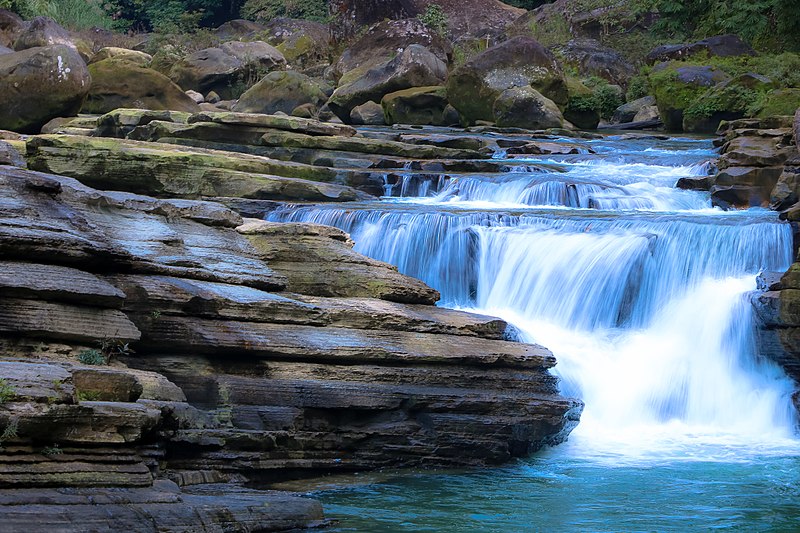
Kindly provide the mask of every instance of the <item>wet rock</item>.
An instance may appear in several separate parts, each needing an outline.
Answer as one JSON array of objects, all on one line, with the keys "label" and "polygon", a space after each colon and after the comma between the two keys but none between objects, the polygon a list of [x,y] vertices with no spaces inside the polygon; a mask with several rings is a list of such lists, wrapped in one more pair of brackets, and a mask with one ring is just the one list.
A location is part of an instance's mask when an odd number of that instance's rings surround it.
[{"label": "wet rock", "polygon": [[74,49],[64,45],[38,47],[0,56],[0,91],[4,96],[5,103],[0,109],[0,128],[26,133],[37,133],[41,127],[54,117],[76,115],[81,108],[88,92],[92,80],[84,62]]},{"label": "wet rock", "polygon": [[327,105],[343,121],[348,122],[353,108],[369,101],[380,102],[385,95],[398,91],[415,87],[427,87],[441,84],[447,76],[447,65],[425,48],[418,45],[410,45],[394,59],[369,70],[363,76],[336,88]]},{"label": "wet rock", "polygon": [[568,92],[565,78],[554,56],[536,41],[526,37],[516,37],[480,54],[452,72],[447,81],[447,94],[449,102],[460,114],[464,123],[472,124],[477,120],[494,121],[495,117],[493,110],[495,102],[504,91],[518,87],[523,88],[530,87],[557,104],[567,104]]},{"label": "wet rock", "polygon": [[695,190],[708,191],[714,184],[714,178],[711,176],[693,176],[691,177],[686,177],[680,178],[676,184],[676,188],[687,190]]},{"label": "wet rock", "polygon": [[27,164],[23,156],[10,144],[0,140],[0,165],[9,165],[22,168],[26,168]]},{"label": "wet rock", "polygon": [[277,112],[282,112],[288,115],[296,108],[305,104],[311,104],[318,108],[325,104],[326,98],[319,84],[307,76],[293,71],[271,72],[243,94],[233,108],[233,111],[241,113],[254,113],[273,114]]},{"label": "wet rock", "polygon": [[81,112],[99,114],[107,113],[119,108],[130,108],[192,112],[199,110],[196,103],[177,85],[161,73],[124,60],[108,59],[89,65],[89,71],[92,77],[92,86]]},{"label": "wet rock", "polygon": [[756,207],[765,207],[769,205],[772,192],[778,181],[782,169],[778,167],[759,167],[733,166],[720,171],[714,179],[714,185],[711,189],[713,201],[718,199],[726,205],[739,208]]},{"label": "wet rock", "polygon": [[710,37],[693,43],[686,44],[664,45],[653,49],[647,56],[647,61],[651,65],[661,61],[678,60],[685,60],[691,57],[703,54],[713,57],[751,56],[756,55],[754,50],[736,35],[729,34]]}]

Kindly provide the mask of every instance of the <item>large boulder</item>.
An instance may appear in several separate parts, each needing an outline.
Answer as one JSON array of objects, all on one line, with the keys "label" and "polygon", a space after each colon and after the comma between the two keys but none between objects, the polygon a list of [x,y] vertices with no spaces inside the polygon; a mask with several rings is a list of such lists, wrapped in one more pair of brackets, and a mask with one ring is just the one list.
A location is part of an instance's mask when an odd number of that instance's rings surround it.
[{"label": "large boulder", "polygon": [[691,106],[696,99],[710,88],[730,78],[725,72],[713,66],[688,66],[672,63],[658,65],[650,75],[649,83],[653,88],[654,94],[661,118],[667,130],[672,131],[682,131],[683,125],[684,111]]},{"label": "large boulder", "polygon": [[710,37],[697,42],[686,44],[663,45],[652,50],[647,56],[647,60],[650,65],[661,61],[682,60],[699,55],[725,57],[749,55],[756,55],[754,50],[737,36],[731,34]]},{"label": "large boulder", "polygon": [[265,29],[259,33],[259,37],[278,49],[293,68],[306,69],[330,63],[331,45],[330,31],[328,27],[317,22],[280,17],[271,20],[265,25]]},{"label": "large boulder", "polygon": [[374,101],[369,101],[353,109],[350,116],[350,123],[356,125],[385,125],[386,123],[382,106]]},{"label": "large boulder", "polygon": [[775,85],[771,79],[757,74],[747,73],[720,83],[704,92],[684,111],[683,126],[683,131],[697,133],[714,133],[722,120],[735,120],[745,117],[756,102]]},{"label": "large boulder", "polygon": [[470,124],[478,120],[491,121],[495,120],[494,109],[495,100],[505,91],[515,87],[531,87],[558,105],[565,105],[568,100],[568,87],[562,70],[552,53],[535,40],[527,37],[515,37],[480,54],[451,73],[447,83],[447,93],[450,104],[458,110],[462,117],[463,122]]},{"label": "large boulder", "polygon": [[89,72],[83,60],[74,49],[63,45],[38,47],[0,56],[0,92],[3,96],[4,105],[0,106],[0,129],[11,130],[26,133],[37,133],[42,126],[55,117],[76,115],[80,110],[92,82]]},{"label": "large boulder", "polygon": [[563,117],[575,126],[581,129],[596,129],[601,119],[598,99],[595,95],[593,90],[588,87],[579,80],[568,76],[567,81],[569,92],[569,101],[563,110]]},{"label": "large boulder", "polygon": [[25,50],[30,48],[57,45],[63,45],[75,48],[75,45],[67,30],[58,25],[53,19],[46,17],[35,17],[28,25],[26,29],[21,32],[14,42],[14,49],[18,51]]},{"label": "large boulder", "polygon": [[416,87],[391,93],[384,96],[381,102],[387,124],[432,125],[443,126],[453,125],[452,118],[448,112],[449,108],[445,86],[431,86],[429,87]]},{"label": "large boulder", "polygon": [[394,58],[411,45],[422,45],[444,63],[448,63],[452,55],[452,47],[448,41],[416,19],[384,21],[373,26],[361,37],[348,47],[332,68],[333,77],[337,79],[342,78],[339,84],[346,84],[361,76],[370,69]]},{"label": "large boulder", "polygon": [[494,120],[499,127],[510,127],[530,129],[536,129],[559,128],[563,126],[563,117],[557,105],[530,86],[513,87],[506,90],[495,100],[493,108]]},{"label": "large boulder", "polygon": [[130,108],[194,112],[199,111],[198,105],[179,87],[164,75],[154,70],[123,60],[107,59],[90,65],[89,70],[92,76],[92,83],[87,100],[82,109],[83,113],[102,114],[118,108]]},{"label": "large boulder", "polygon": [[616,51],[603,45],[595,39],[573,39],[563,45],[557,46],[553,49],[562,61],[577,70],[580,75],[585,77],[594,76],[602,78],[615,85],[626,86],[629,79],[636,74],[636,68],[626,60]]},{"label": "large boulder", "polygon": [[226,22],[212,31],[220,40],[234,40],[253,35],[264,30],[266,26],[257,22],[241,19],[235,19]]},{"label": "large boulder", "polygon": [[638,113],[645,108],[657,105],[654,96],[646,96],[629,102],[628,102],[618,107],[614,112],[611,118],[610,123],[615,124],[628,123],[634,121]]},{"label": "large boulder", "polygon": [[14,42],[21,32],[25,29],[26,25],[22,18],[14,12],[4,9],[0,9],[0,46],[8,47],[12,47]]},{"label": "large boulder", "polygon": [[254,42],[229,42],[218,47],[204,49],[191,54],[174,65],[170,70],[169,77],[185,90],[195,90],[204,94],[214,91],[224,99],[229,99],[237,96],[244,91],[238,90],[239,94],[234,94],[237,87],[252,85],[269,72],[285,68],[286,61],[282,54],[272,46],[262,41]]},{"label": "large boulder", "polygon": [[345,122],[349,121],[351,111],[355,107],[369,101],[380,101],[387,94],[408,88],[441,85],[447,77],[447,66],[436,55],[419,45],[410,45],[397,57],[379,66],[369,70],[364,76],[336,89],[328,102],[330,109]]},{"label": "large boulder", "polygon": [[312,104],[317,107],[322,106],[325,102],[326,97],[319,84],[307,76],[294,71],[277,71],[269,74],[243,94],[232,110],[236,112],[272,114],[279,111],[290,115],[294,109],[305,104]]}]

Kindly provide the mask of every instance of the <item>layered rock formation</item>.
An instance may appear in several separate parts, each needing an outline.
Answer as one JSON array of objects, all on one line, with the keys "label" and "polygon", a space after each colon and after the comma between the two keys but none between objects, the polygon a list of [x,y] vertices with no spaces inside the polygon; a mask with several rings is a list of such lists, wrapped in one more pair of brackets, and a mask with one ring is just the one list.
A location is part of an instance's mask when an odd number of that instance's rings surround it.
[{"label": "layered rock formation", "polygon": [[[102,192],[71,178],[0,165],[0,284],[0,441],[0,510],[5,524],[31,531],[55,530],[79,522],[88,528],[151,531],[179,528],[208,531],[293,529],[318,524],[323,519],[318,503],[289,494],[244,489],[290,478],[383,467],[493,465],[563,440],[577,421],[582,404],[558,395],[555,378],[547,371],[556,361],[545,348],[508,341],[506,324],[497,319],[434,307],[437,292],[385,264],[354,253],[348,235],[336,229],[310,224],[275,224],[245,219],[218,203],[194,200],[203,196],[233,196],[219,201],[242,206],[243,190],[230,189],[232,183],[263,184],[265,168],[288,173],[324,170],[255,156],[243,156],[143,142],[64,136],[41,136],[27,140],[31,167],[72,174],[92,185],[121,190],[149,190],[166,198],[161,200],[128,192]],[[212,127],[223,127],[231,120],[286,133],[299,127],[307,137],[355,138],[347,127],[266,117],[202,116]],[[141,111],[135,121],[121,114],[106,119],[108,131],[120,131],[146,119]],[[274,198],[292,199],[291,187]]]}]

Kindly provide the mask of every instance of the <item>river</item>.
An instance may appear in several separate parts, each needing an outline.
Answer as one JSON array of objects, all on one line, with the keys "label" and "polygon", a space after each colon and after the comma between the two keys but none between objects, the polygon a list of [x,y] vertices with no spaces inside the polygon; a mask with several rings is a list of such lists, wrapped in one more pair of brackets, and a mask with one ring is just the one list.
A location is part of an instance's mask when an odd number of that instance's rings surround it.
[{"label": "river", "polygon": [[562,393],[582,399],[587,404],[581,421],[566,443],[505,467],[457,472],[400,472],[332,486],[313,495],[324,502],[329,517],[340,520],[339,531],[700,531],[705,530],[800,531],[800,449],[796,414],[791,404],[792,382],[773,364],[758,357],[750,296],[760,271],[785,271],[792,262],[792,230],[775,213],[760,209],[727,212],[712,207],[708,193],[675,189],[678,178],[709,174],[715,156],[710,139],[612,136],[581,141],[581,154],[508,159],[500,149],[493,161],[503,172],[438,176],[407,172],[379,203],[285,207],[268,215],[271,221],[315,221],[349,231],[359,252],[397,265],[402,272],[422,279],[443,294],[440,305],[500,316],[514,326],[517,339],[546,346],[557,356]]}]

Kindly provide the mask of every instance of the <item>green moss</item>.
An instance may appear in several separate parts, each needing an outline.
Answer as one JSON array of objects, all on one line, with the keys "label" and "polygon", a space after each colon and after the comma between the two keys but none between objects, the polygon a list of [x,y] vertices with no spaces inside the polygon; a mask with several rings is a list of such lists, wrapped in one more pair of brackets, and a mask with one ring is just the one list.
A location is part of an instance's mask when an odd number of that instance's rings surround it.
[{"label": "green moss", "polygon": [[109,364],[105,357],[100,350],[94,349],[88,349],[79,353],[77,357],[80,362],[87,365],[104,365]]},{"label": "green moss", "polygon": [[793,115],[800,106],[800,89],[795,88],[777,90],[767,94],[760,100],[758,107],[755,113],[757,117],[765,117],[777,115]]},{"label": "green moss", "polygon": [[83,391],[78,391],[77,396],[78,401],[99,401],[102,397],[103,394],[102,391],[92,390],[85,390]]}]

